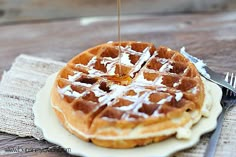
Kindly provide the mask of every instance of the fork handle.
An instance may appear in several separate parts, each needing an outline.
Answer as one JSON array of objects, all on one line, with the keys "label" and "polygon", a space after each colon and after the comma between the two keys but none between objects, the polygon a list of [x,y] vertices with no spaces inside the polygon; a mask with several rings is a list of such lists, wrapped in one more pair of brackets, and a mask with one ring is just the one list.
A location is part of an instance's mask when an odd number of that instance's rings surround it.
[{"label": "fork handle", "polygon": [[210,138],[206,151],[204,155],[204,157],[214,157],[215,155],[216,150],[218,141],[220,136],[223,124],[224,117],[227,109],[225,108],[227,107],[223,107],[223,110],[219,117],[218,116],[217,122],[217,126],[215,130]]}]

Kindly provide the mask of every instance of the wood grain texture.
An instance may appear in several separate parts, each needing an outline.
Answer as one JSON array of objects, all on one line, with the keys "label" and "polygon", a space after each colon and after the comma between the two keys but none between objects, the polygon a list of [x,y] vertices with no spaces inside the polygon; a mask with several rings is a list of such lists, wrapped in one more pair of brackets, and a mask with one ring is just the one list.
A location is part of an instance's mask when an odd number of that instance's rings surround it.
[{"label": "wood grain texture", "polygon": [[[0,24],[15,22],[29,21],[36,20],[45,20],[67,18],[71,18],[85,16],[113,15],[117,13],[113,10],[116,10],[116,0],[49,0],[51,1],[45,0],[0,0]],[[127,0],[129,1],[122,0],[122,14],[148,13],[168,13],[185,12],[208,11],[217,11],[222,10],[227,8],[228,0],[178,0],[180,1],[172,0],[150,0],[146,1],[140,0]]]},{"label": "wood grain texture", "polygon": [[[135,40],[152,42],[156,45],[165,45],[173,49],[179,50],[184,45],[188,52],[202,59],[213,69],[224,74],[225,71],[236,72],[236,12],[230,12],[231,13],[208,14],[178,15],[158,16],[152,15],[146,16],[131,16],[121,17],[121,24],[122,40]],[[111,17],[107,18],[91,18],[71,20],[57,22],[45,23],[23,24],[19,25],[5,26],[0,27],[0,75],[2,75],[3,71],[9,69],[16,56],[23,53],[46,58],[50,58],[66,62],[75,55],[88,48],[111,40],[117,40],[117,34],[116,17]],[[54,145],[44,141],[38,141],[32,138],[21,138],[3,133],[0,133],[0,155],[9,156],[48,156],[52,157],[57,156],[70,156],[64,152],[48,152],[44,153],[36,152],[22,153],[24,152],[12,153],[2,151],[8,147],[39,148],[47,148]]]}]

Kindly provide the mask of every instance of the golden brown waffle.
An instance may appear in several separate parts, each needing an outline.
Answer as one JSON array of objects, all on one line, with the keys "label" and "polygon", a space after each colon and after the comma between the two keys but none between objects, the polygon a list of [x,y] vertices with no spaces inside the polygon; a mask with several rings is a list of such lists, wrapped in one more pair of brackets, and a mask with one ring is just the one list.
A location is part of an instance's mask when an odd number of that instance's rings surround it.
[{"label": "golden brown waffle", "polygon": [[[100,45],[89,49],[74,57],[59,73],[57,77],[51,93],[52,106],[60,121],[69,131],[83,140],[90,141],[100,146],[116,148],[129,148],[163,140],[171,136],[175,135],[179,138],[188,138],[191,126],[198,121],[202,115],[201,111],[204,98],[204,87],[201,78],[194,65],[181,54],[168,48],[164,47],[155,48],[154,44],[142,42],[128,41],[121,43],[121,64],[119,64],[119,47],[117,42],[112,42]],[[119,75],[119,66],[121,66],[122,73],[121,78]]]}]

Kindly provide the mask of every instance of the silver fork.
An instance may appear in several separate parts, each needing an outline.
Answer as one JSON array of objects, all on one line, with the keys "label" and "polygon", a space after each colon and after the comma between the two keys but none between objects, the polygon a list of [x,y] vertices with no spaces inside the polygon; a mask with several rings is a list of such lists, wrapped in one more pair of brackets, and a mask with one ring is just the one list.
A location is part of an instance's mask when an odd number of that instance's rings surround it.
[{"label": "silver fork", "polygon": [[[223,124],[224,117],[226,112],[233,106],[236,104],[236,94],[231,91],[230,90],[223,87],[223,97],[221,102],[223,110],[222,111],[222,112],[218,118],[217,122],[217,126],[215,130],[211,136],[208,144],[207,149],[204,155],[204,157],[214,157],[216,151],[217,145],[221,132]],[[230,77],[229,75],[231,74],[227,73],[225,79],[228,82],[235,88],[236,88],[236,73],[234,76],[233,72]]]}]

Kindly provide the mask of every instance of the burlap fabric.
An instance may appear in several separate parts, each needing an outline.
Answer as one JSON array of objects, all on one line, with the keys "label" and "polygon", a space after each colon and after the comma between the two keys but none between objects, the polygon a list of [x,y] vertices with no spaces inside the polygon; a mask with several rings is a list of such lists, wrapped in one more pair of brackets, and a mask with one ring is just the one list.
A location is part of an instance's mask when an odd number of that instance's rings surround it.
[{"label": "burlap fabric", "polygon": [[32,107],[34,103],[36,94],[39,90],[44,84],[48,76],[53,73],[59,70],[65,63],[53,61],[49,59],[42,59],[25,55],[20,55],[13,64],[11,68],[8,72],[4,72],[0,86],[0,131],[18,135],[23,137],[26,136],[32,136],[39,140],[43,138],[41,131],[34,125],[34,116],[32,111]]},{"label": "burlap fabric", "polygon": [[[31,136],[37,139],[43,139],[43,135],[40,129],[37,128],[34,124],[34,117],[32,109],[35,99],[36,94],[44,84],[48,76],[53,73],[56,72],[63,67],[65,63],[55,61],[48,59],[43,59],[35,57],[24,55],[20,55],[15,61],[12,66],[8,72],[4,72],[0,85],[0,131],[9,133],[24,137],[27,136]],[[227,114],[225,118],[224,124],[221,137],[219,142],[217,151],[215,156],[236,156],[236,135],[235,137],[236,129],[236,107],[233,107]],[[198,144],[192,148],[175,154],[174,157],[196,157],[203,156],[207,146],[210,133],[203,136]]]}]

